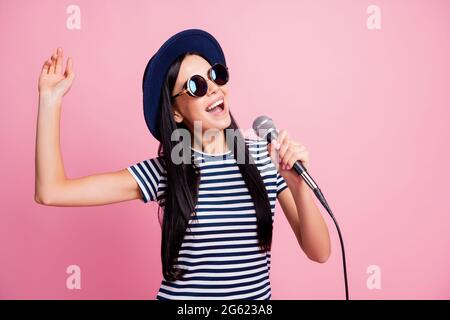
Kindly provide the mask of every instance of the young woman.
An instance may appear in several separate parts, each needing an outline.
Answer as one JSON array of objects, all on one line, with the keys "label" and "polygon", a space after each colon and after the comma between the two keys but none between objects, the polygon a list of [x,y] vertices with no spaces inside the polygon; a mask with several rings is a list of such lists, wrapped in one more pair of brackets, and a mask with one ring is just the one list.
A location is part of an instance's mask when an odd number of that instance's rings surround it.
[{"label": "young woman", "polygon": [[[68,92],[74,79],[73,61],[70,57],[63,71],[63,51],[60,47],[44,64],[39,79],[39,105],[37,131],[35,201],[41,204],[55,206],[84,206],[103,205],[127,200],[158,201],[162,210],[162,232],[161,255],[164,276],[156,299],[271,299],[271,291],[269,278],[273,221],[275,205],[277,198],[300,246],[310,260],[322,263],[330,256],[330,241],[327,227],[307,185],[291,168],[298,159],[308,168],[309,155],[304,145],[291,138],[285,130],[280,131],[278,140],[268,145],[264,140],[244,138],[240,133],[230,142],[224,130],[239,128],[230,112],[228,88],[225,81],[211,77],[217,70],[224,72],[223,65],[213,67],[201,52],[186,52],[171,63],[161,89],[159,129],[160,141],[158,156],[135,163],[119,171],[90,175],[73,179],[66,178],[60,150],[59,129],[63,96]],[[178,143],[170,138],[174,131],[182,128],[193,132],[195,121],[201,121],[202,133],[214,131],[211,139],[203,138],[199,147],[192,138],[190,149],[192,162],[178,164],[173,161],[172,152]],[[206,80],[207,90],[203,96],[192,95],[186,89],[191,75],[200,75]],[[243,142],[246,162],[236,161],[239,142]]]}]

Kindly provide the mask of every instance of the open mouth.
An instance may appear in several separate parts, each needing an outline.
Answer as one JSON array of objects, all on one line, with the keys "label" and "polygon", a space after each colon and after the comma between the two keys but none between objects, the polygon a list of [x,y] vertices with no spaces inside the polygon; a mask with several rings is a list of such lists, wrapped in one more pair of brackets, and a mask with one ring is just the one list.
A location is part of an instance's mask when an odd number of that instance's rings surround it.
[{"label": "open mouth", "polygon": [[209,113],[215,114],[219,114],[223,112],[224,110],[224,101],[225,100],[221,99],[217,101],[210,106],[206,108],[206,111]]}]

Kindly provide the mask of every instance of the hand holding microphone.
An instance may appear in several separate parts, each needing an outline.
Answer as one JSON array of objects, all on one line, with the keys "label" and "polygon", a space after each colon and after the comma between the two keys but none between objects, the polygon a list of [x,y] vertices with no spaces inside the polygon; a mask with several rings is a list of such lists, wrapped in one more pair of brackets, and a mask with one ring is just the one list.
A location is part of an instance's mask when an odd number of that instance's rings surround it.
[{"label": "hand holding microphone", "polygon": [[[253,121],[253,128],[257,135],[262,138],[267,140],[270,145],[272,161],[274,161],[272,154],[274,148],[279,150],[279,156],[281,165],[279,171],[282,176],[289,181],[293,181],[295,175],[300,176],[308,185],[325,208],[333,220],[337,229],[341,246],[343,265],[345,288],[346,299],[349,299],[347,274],[346,265],[345,250],[342,235],[338,224],[325,198],[320,189],[307,171],[309,160],[309,153],[303,145],[290,139],[285,130],[278,132],[271,118],[264,116],[260,116]],[[273,141],[277,146],[272,145]],[[279,163],[275,160],[276,165]]]},{"label": "hand holding microphone", "polygon": [[[313,179],[307,171],[307,169],[302,162],[302,160],[306,160],[306,166],[308,166],[309,156],[309,152],[307,153],[306,148],[302,147],[300,143],[290,141],[286,131],[283,131],[279,134],[272,119],[266,116],[260,116],[253,121],[253,128],[257,135],[262,138],[267,140],[269,143],[280,138],[280,140],[287,141],[284,145],[284,149],[281,153],[281,142],[280,145],[280,155],[284,160],[283,164],[288,166],[283,168],[279,171],[284,177],[289,175],[292,176],[296,173],[303,178],[303,179],[314,192],[317,197],[329,213],[331,211],[321,191]],[[283,170],[289,170],[289,173],[284,173]],[[289,150],[288,154],[285,150]],[[284,136],[281,136],[282,132]],[[292,167],[295,170],[291,170]]]},{"label": "hand holding microphone", "polygon": [[288,181],[304,182],[295,171],[291,170],[296,162],[299,161],[307,170],[309,166],[309,152],[305,146],[291,138],[286,130],[282,130],[278,132],[278,138],[271,141],[268,145],[268,151],[273,161],[281,175]]}]

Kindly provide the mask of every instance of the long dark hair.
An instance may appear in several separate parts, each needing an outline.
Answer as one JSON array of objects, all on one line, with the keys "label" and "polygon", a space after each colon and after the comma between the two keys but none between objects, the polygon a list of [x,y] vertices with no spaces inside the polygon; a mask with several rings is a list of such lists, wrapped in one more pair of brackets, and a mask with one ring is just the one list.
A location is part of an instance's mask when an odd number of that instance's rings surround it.
[{"label": "long dark hair", "polygon": [[[169,69],[163,84],[160,103],[161,111],[160,133],[161,139],[157,154],[162,158],[167,175],[167,186],[165,194],[160,203],[159,209],[163,206],[161,254],[163,275],[166,280],[173,281],[181,278],[186,273],[186,269],[175,267],[184,236],[191,218],[196,218],[195,209],[198,198],[199,174],[193,162],[176,164],[171,161],[172,150],[178,142],[171,140],[172,132],[178,128],[188,129],[183,123],[177,124],[173,118],[171,94],[177,78],[181,64],[186,55],[196,54],[206,59],[200,52],[187,52],[174,61]],[[245,155],[245,162],[236,161],[255,206],[257,221],[258,244],[261,251],[269,251],[272,243],[272,216],[270,203],[264,183],[257,167],[250,155],[249,150],[234,118],[230,112],[231,124],[227,129],[234,129],[233,140],[225,138],[228,145],[237,161],[238,148],[243,148]],[[160,210],[157,215],[160,216]]]}]

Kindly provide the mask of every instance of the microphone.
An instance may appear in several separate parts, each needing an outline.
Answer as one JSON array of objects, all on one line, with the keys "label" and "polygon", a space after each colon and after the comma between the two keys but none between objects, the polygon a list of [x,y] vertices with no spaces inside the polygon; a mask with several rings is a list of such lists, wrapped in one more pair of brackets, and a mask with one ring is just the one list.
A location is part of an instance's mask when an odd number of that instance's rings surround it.
[{"label": "microphone", "polygon": [[[253,129],[258,136],[266,140],[270,143],[274,140],[278,139],[278,132],[274,123],[272,119],[268,117],[263,115],[256,118],[253,123]],[[314,180],[307,171],[307,170],[300,161],[296,161],[292,167],[303,179],[314,192],[320,201],[328,211],[328,205],[320,189]]]},{"label": "microphone", "polygon": [[[307,184],[314,192],[316,196],[325,208],[333,220],[337,229],[340,241],[343,263],[345,290],[346,300],[349,300],[348,285],[345,252],[342,235],[338,224],[325,198],[320,189],[301,162],[302,161],[296,161],[292,167],[303,179]],[[253,129],[258,136],[266,140],[270,143],[278,138],[278,132],[275,125],[273,121],[270,117],[262,115],[256,118],[253,123]]]}]

